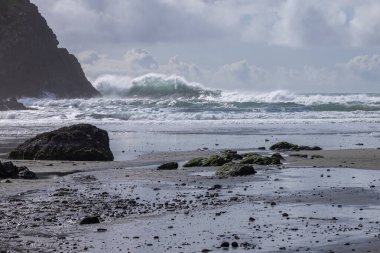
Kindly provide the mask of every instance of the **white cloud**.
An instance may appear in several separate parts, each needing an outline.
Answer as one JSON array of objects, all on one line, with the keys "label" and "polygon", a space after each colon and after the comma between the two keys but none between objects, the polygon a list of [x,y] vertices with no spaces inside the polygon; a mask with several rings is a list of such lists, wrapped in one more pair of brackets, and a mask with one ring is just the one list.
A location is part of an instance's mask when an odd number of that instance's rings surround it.
[{"label": "white cloud", "polygon": [[90,44],[103,43],[129,43],[133,42],[144,43],[171,42],[185,41],[212,38],[222,36],[224,28],[222,23],[215,22],[207,15],[208,5],[202,1],[194,1],[186,0],[180,1],[158,0],[149,0],[145,1],[137,0],[57,0],[53,1],[49,0],[31,0],[39,6],[42,13],[48,20],[53,29],[59,32],[60,36],[65,43],[81,43],[86,42]]},{"label": "white cloud", "polygon": [[366,46],[380,46],[380,2],[376,0],[269,0],[241,0],[237,1],[221,0],[216,1],[172,0],[149,0],[145,1],[137,0],[31,0],[37,4],[50,23],[54,30],[58,31],[61,39],[67,43],[87,43],[91,45],[99,43],[151,43],[166,42],[185,43],[191,41],[201,42],[212,39],[218,39],[232,37],[248,42],[253,42],[292,47],[349,46],[357,47]]},{"label": "white cloud", "polygon": [[269,69],[251,64],[245,60],[223,65],[215,69],[201,68],[194,64],[182,61],[176,56],[169,58],[168,64],[159,64],[155,59],[147,50],[141,49],[131,49],[121,59],[114,59],[102,54],[97,53],[93,51],[87,51],[79,54],[79,59],[85,62],[83,65],[85,71],[91,80],[99,80],[98,76],[110,78],[113,76],[123,76],[132,79],[148,73],[159,73],[167,75],[176,75],[181,76],[191,82],[196,82],[201,83],[205,86],[220,89],[254,91],[270,91],[282,89],[299,92],[380,92],[379,82],[380,80],[380,55],[365,55],[353,57],[346,62],[336,64],[332,67],[319,67],[308,65],[298,68],[292,68],[281,66],[275,66]]},{"label": "white cloud", "polygon": [[159,67],[157,62],[154,58],[147,50],[143,49],[132,49],[127,52],[124,57],[128,71],[129,72],[136,74],[142,74],[148,72],[156,71]]},{"label": "white cloud", "polygon": [[351,59],[345,64],[345,68],[346,67],[350,70],[361,72],[363,72],[376,73],[380,75],[380,55],[374,55],[370,56],[368,55],[364,55],[362,56],[358,56]]},{"label": "white cloud", "polygon": [[169,59],[169,60],[168,64],[160,67],[161,72],[171,75],[173,74],[182,76],[189,80],[196,81],[196,82],[200,81],[204,81],[204,74],[197,65],[181,61],[178,56],[174,56]]}]

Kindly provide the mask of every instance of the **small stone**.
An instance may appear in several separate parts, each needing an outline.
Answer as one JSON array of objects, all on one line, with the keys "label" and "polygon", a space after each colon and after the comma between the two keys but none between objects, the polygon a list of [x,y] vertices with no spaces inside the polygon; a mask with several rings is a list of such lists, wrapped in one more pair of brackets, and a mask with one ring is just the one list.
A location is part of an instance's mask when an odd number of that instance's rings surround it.
[{"label": "small stone", "polygon": [[221,243],[221,247],[226,248],[228,248],[230,245],[230,243],[225,241]]},{"label": "small stone", "polygon": [[99,217],[95,216],[88,216],[90,217],[86,217],[81,220],[79,224],[81,225],[96,224],[100,223]]}]

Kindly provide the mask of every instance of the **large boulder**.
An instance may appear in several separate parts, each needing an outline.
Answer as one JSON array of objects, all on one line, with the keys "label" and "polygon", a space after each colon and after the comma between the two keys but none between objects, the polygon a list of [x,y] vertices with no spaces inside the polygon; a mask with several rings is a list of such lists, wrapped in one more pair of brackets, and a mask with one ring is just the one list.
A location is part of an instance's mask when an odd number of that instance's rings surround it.
[{"label": "large boulder", "polygon": [[20,178],[27,179],[36,179],[37,177],[35,173],[31,171],[26,167],[25,166],[19,167],[15,166],[12,162],[0,162],[0,178],[3,179],[11,178],[14,179]]},{"label": "large boulder", "polygon": [[83,161],[113,161],[114,158],[109,146],[109,138],[107,132],[94,126],[87,124],[80,124],[67,127],[64,127],[54,131],[40,134],[33,138],[26,141],[9,154],[9,159],[32,160],[60,160]]},{"label": "large boulder", "polygon": [[76,57],[63,48],[58,47],[59,43],[56,36],[38,10],[37,7],[28,0],[0,0],[0,98],[19,97],[39,97],[51,94],[59,98],[91,97],[100,95],[87,79]]}]

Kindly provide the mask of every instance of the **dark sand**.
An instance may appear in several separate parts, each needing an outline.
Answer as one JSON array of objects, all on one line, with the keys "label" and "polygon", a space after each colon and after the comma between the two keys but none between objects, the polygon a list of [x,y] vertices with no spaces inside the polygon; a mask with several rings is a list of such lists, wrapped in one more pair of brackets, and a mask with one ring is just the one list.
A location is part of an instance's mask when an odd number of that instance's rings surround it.
[{"label": "dark sand", "polygon": [[[99,162],[17,161],[16,165],[25,165],[37,173],[40,179],[34,181],[14,180],[10,183],[0,182],[0,250],[11,252],[199,252],[209,250],[213,252],[227,252],[219,246],[224,242],[237,242],[238,248],[228,247],[227,251],[238,252],[380,252],[380,150],[338,150],[340,151],[294,152],[308,155],[308,158],[288,156],[284,166],[274,167],[257,167],[258,174],[252,176],[222,179],[212,176],[216,168],[181,168],[176,171],[156,171],[156,165],[168,161],[183,161],[193,157],[208,155],[212,152],[184,152],[149,154],[132,161],[103,163]],[[99,216],[101,223],[92,225],[78,225],[81,218],[92,215]],[[311,155],[320,155],[325,158],[310,159]]]}]

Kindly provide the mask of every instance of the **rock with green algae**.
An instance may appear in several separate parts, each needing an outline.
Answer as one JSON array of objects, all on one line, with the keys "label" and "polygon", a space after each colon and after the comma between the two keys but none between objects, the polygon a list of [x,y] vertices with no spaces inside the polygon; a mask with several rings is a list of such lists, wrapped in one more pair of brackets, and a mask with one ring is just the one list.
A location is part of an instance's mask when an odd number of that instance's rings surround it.
[{"label": "rock with green algae", "polygon": [[317,146],[313,146],[313,147],[301,145],[301,146],[287,142],[278,142],[270,147],[270,150],[282,150],[299,151],[304,150],[309,151],[307,150],[313,151],[322,150],[321,148]]},{"label": "rock with green algae", "polygon": [[203,165],[203,161],[206,159],[202,157],[197,157],[199,158],[194,158],[186,162],[183,166],[184,167],[202,167]]},{"label": "rock with green algae", "polygon": [[262,156],[258,154],[254,153],[252,153],[247,155],[246,155],[240,163],[243,164],[248,164],[267,165],[278,165],[282,164],[281,161],[281,159],[277,156],[279,155],[273,155],[270,157]]},{"label": "rock with green algae", "polygon": [[221,166],[232,161],[232,158],[223,156],[215,155],[213,155],[207,158],[203,161],[203,165],[204,167],[215,166]]},{"label": "rock with green algae", "polygon": [[253,166],[252,165],[248,165],[232,163],[228,163],[220,167],[216,170],[216,175],[222,177],[230,177],[245,176],[252,175],[257,173]]}]

